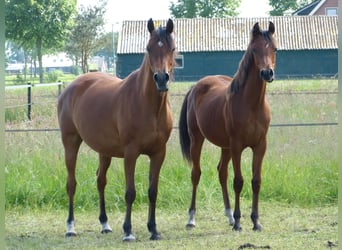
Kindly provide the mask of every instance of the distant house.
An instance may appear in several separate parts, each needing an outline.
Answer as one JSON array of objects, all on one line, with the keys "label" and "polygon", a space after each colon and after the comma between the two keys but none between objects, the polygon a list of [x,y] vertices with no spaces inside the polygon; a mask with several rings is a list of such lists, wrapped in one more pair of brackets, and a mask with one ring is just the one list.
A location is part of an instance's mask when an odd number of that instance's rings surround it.
[{"label": "distant house", "polygon": [[89,63],[89,67],[90,71],[94,71],[105,72],[107,71],[107,67],[105,59],[105,57],[97,56],[93,56],[95,57],[90,58]]},{"label": "distant house", "polygon": [[[50,72],[56,70],[60,70],[64,72],[65,73],[71,73],[71,68],[74,64],[74,62],[68,57],[66,53],[58,53],[60,54],[52,55],[44,55],[43,58],[43,66],[46,72]],[[104,57],[96,56],[89,58],[88,62],[90,70],[91,71],[98,71],[103,72],[107,71],[107,69]]]},{"label": "distant house", "polygon": [[[276,72],[276,78],[324,76],[328,77],[337,75],[338,69],[338,35],[337,16],[288,16],[253,18],[216,18],[174,19],[174,34],[177,50],[179,54],[177,59],[178,65],[175,70],[175,81],[194,81],[206,75],[221,74],[233,76],[248,45],[250,38],[250,32],[255,22],[259,22],[261,28],[267,29],[270,20],[275,24],[278,46]],[[123,78],[141,65],[149,36],[147,29],[147,21],[124,21],[119,36],[117,52],[116,70],[118,77]],[[156,26],[165,25],[167,20],[158,20]]]},{"label": "distant house", "polygon": [[306,16],[315,15],[338,16],[338,0],[317,0],[299,9],[292,14],[295,15],[308,15]]},{"label": "distant house", "polygon": [[46,72],[50,72],[56,70],[60,70],[64,72],[65,73],[71,73],[71,67],[73,64],[72,60],[70,58],[69,59],[65,53],[58,53],[60,54],[52,55],[44,55],[42,59],[43,63],[43,66]]},{"label": "distant house", "polygon": [[22,74],[24,70],[24,64],[22,63],[8,63],[8,64],[5,69],[6,73],[9,74]]}]

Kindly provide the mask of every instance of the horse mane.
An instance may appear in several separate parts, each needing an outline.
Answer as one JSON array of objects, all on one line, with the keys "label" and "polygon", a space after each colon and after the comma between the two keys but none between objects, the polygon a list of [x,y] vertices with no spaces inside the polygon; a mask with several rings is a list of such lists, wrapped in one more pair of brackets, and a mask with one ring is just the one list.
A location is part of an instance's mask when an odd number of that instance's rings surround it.
[{"label": "horse mane", "polygon": [[[253,41],[253,35],[251,35],[251,39],[246,51],[243,56],[239,64],[238,70],[237,71],[234,76],[230,86],[229,91],[232,94],[236,93],[239,91],[240,87],[242,87],[246,81],[248,71],[250,66],[253,61],[253,55],[251,45]],[[273,37],[271,37],[268,31],[261,31],[261,35],[263,36],[265,40],[272,44],[274,44],[275,43]]]}]

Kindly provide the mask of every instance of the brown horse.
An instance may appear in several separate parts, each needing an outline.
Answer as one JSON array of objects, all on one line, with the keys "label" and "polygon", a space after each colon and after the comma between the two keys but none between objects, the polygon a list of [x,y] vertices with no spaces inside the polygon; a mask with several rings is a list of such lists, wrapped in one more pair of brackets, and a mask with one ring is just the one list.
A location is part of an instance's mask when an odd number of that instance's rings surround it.
[{"label": "brown horse", "polygon": [[100,202],[100,211],[99,220],[102,225],[102,234],[113,231],[108,224],[105,206],[105,197],[104,192],[107,180],[106,174],[111,162],[112,157],[124,158],[124,167],[126,182],[126,214],[123,226],[125,242],[136,239],[132,234],[131,217],[132,205],[136,196],[134,177],[136,161],[140,154],[148,155],[150,159],[149,186],[148,193],[149,200],[148,229],[151,233],[151,241],[161,238],[156,228],[155,215],[159,175],[166,151],[166,144],[172,129],[172,117],[168,100],[168,83],[174,68],[175,46],[172,34],[173,30],[173,21],[169,18],[166,27],[155,29],[153,20],[149,19],[147,26],[150,36],[147,46],[147,52],[140,67],[123,80],[103,73],[88,73],[81,76],[71,83],[62,94],[58,103],[58,116],[65,153],[65,159],[67,171],[67,191],[69,198],[69,211],[66,236],[75,236],[73,202],[76,187],[75,168],[78,151],[82,140],[99,154],[99,164],[97,172],[97,184]]},{"label": "brown horse", "polygon": [[[193,188],[192,197],[189,213],[190,218],[187,227],[195,227],[196,191],[201,176],[200,157],[204,138],[221,148],[221,157],[217,167],[222,191],[226,214],[234,230],[241,230],[240,221],[240,195],[243,185],[243,179],[241,171],[241,154],[246,147],[250,147],[253,152],[252,170],[253,174],[252,182],[253,200],[251,218],[254,225],[253,230],[262,230],[258,220],[258,196],[261,184],[261,174],[262,162],[266,149],[266,136],[270,121],[270,109],[265,97],[266,83],[273,80],[276,57],[276,42],[273,36],[275,29],[274,24],[270,21],[268,31],[261,31],[257,22],[253,27],[250,42],[233,79],[227,76],[206,76],[190,89],[186,96],[182,106],[179,123],[180,142],[183,156],[192,163],[192,171],[191,176]],[[227,187],[228,169],[228,163],[232,157],[234,174],[235,208],[233,216],[230,204]]]}]

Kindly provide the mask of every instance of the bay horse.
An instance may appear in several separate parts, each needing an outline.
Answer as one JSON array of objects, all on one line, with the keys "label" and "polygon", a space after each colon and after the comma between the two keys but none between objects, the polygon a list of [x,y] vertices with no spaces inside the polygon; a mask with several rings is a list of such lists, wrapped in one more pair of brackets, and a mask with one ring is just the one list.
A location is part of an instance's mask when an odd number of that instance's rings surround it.
[{"label": "bay horse", "polygon": [[153,20],[149,19],[147,25],[149,33],[149,39],[141,66],[123,80],[105,73],[93,72],[82,75],[73,81],[64,91],[58,100],[58,117],[65,154],[65,160],[67,171],[67,191],[69,199],[69,212],[67,220],[67,229],[66,236],[77,236],[74,227],[74,196],[76,189],[76,181],[75,172],[77,156],[81,142],[83,141],[99,154],[99,163],[97,171],[97,186],[99,194],[100,206],[99,220],[102,226],[102,233],[107,233],[113,231],[108,223],[105,206],[105,188],[107,181],[106,174],[111,162],[112,157],[124,158],[124,168],[126,183],[125,199],[126,203],[126,213],[123,226],[124,234],[123,241],[134,241],[135,237],[132,232],[131,217],[132,205],[136,196],[134,177],[137,158],[141,154],[147,155],[150,160],[148,196],[149,200],[149,207],[147,227],[151,234],[151,240],[156,240],[161,237],[156,228],[155,213],[160,169],[164,160],[166,151],[166,145],[172,129],[172,116],[169,105],[168,96],[168,86],[173,70],[175,62],[175,44],[173,36],[174,22],[169,18],[166,26],[155,29]]},{"label": "bay horse", "polygon": [[[191,228],[195,226],[196,200],[196,193],[201,174],[200,157],[203,143],[205,139],[221,148],[221,156],[217,167],[225,208],[225,213],[229,220],[229,224],[233,226],[233,230],[241,231],[240,220],[241,215],[240,208],[240,194],[244,182],[241,170],[241,154],[245,148],[250,147],[253,153],[252,168],[252,184],[253,196],[251,217],[254,230],[261,230],[258,217],[258,197],[261,185],[261,173],[263,157],[266,151],[266,137],[270,122],[270,108],[265,96],[266,88],[266,82],[272,82],[274,78],[274,72],[276,60],[276,40],[273,36],[275,29],[274,25],[271,21],[267,30],[261,30],[258,23],[255,23],[252,29],[250,43],[240,62],[238,69],[233,78],[223,75],[207,76],[199,80],[187,93],[181,108],[179,123],[179,132],[181,148],[184,158],[190,162],[192,166],[191,176],[192,184],[192,196],[187,227]],[[235,209],[233,214],[231,209],[227,187],[228,164],[232,158],[234,173]]]}]

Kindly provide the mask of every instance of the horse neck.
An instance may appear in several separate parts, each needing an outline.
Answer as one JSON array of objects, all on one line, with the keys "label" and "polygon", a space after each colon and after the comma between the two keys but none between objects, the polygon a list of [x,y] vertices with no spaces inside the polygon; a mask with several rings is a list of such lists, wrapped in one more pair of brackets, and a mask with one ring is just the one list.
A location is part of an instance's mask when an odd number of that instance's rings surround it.
[{"label": "horse neck", "polygon": [[240,64],[237,74],[234,77],[233,81],[238,80],[240,87],[240,91],[238,91],[237,95],[241,95],[244,102],[249,103],[251,107],[255,108],[259,107],[263,105],[265,100],[266,86],[266,82],[261,79],[258,67],[257,67],[251,52],[248,54],[246,53]]},{"label": "horse neck", "polygon": [[149,107],[159,114],[161,111],[165,110],[165,109],[168,104],[168,99],[167,92],[160,93],[157,89],[154,81],[153,76],[154,73],[151,68],[149,61],[148,55],[146,54],[143,60],[143,62],[140,68],[138,78],[140,82],[138,85],[141,87],[140,93],[142,93],[144,99],[146,99]]}]

